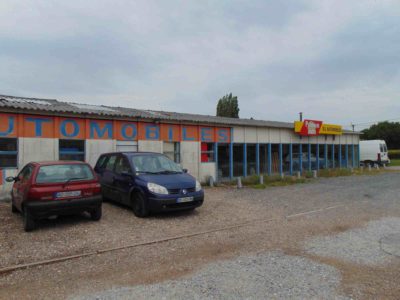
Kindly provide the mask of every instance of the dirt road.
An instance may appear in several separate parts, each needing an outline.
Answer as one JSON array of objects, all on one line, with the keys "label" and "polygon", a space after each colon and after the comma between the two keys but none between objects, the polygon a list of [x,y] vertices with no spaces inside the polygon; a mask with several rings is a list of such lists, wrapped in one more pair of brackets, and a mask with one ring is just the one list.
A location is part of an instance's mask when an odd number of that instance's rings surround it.
[{"label": "dirt road", "polygon": [[[0,205],[0,264],[2,268],[19,264],[125,246],[199,232],[203,234],[154,244],[127,248],[88,256],[63,262],[24,269],[0,275],[0,298],[9,299],[38,298],[156,298],[219,298],[259,298],[263,296],[275,298],[301,298],[307,296],[321,298],[397,298],[400,294],[400,262],[398,252],[397,234],[400,229],[400,173],[388,173],[374,176],[357,176],[318,180],[293,186],[270,188],[264,190],[223,188],[206,189],[206,203],[194,212],[153,216],[146,219],[135,218],[129,209],[108,203],[104,205],[104,216],[100,222],[93,222],[83,215],[42,221],[37,230],[31,233],[23,233],[20,215],[12,215],[8,207]],[[244,225],[226,229],[235,224]],[[227,230],[212,231],[219,228]]]}]

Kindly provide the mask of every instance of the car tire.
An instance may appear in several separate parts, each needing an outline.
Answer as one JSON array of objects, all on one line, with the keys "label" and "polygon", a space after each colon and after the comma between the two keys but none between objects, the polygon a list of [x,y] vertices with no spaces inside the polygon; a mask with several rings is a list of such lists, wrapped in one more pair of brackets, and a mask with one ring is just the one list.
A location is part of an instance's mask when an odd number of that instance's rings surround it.
[{"label": "car tire", "polygon": [[94,221],[99,221],[101,219],[102,215],[102,208],[101,206],[97,208],[92,210],[90,213],[91,219]]},{"label": "car tire", "polygon": [[35,227],[35,221],[33,217],[27,208],[24,208],[23,211],[23,222],[24,230],[27,232],[32,231]]},{"label": "car tire", "polygon": [[12,213],[18,213],[19,212],[17,208],[15,206],[12,200],[11,205],[11,209]]},{"label": "car tire", "polygon": [[142,193],[138,192],[139,193],[135,193],[132,198],[131,204],[134,215],[141,218],[147,217],[149,215],[149,211],[147,207],[146,201],[144,196]]}]

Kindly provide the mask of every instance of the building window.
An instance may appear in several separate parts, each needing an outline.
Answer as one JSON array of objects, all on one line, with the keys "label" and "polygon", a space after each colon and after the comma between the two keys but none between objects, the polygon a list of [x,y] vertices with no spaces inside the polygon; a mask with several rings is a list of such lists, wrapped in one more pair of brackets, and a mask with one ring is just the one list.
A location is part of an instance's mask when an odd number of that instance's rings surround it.
[{"label": "building window", "polygon": [[17,160],[18,155],[17,140],[16,138],[0,138],[0,168],[17,168],[18,162],[18,158]]},{"label": "building window", "polygon": [[201,162],[214,162],[214,144],[212,143],[201,143]]},{"label": "building window", "polygon": [[85,161],[85,141],[83,140],[70,140],[60,139],[59,142],[59,159],[62,160],[68,160]]},{"label": "building window", "polygon": [[180,163],[181,159],[180,158],[180,143],[178,142],[164,142],[163,149],[163,154],[165,155],[176,163]]}]

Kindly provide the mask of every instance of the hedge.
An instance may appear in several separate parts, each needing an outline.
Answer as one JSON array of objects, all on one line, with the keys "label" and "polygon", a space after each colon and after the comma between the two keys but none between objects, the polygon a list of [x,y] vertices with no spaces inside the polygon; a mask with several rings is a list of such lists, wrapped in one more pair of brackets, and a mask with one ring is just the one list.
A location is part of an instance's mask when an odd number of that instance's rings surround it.
[{"label": "hedge", "polygon": [[400,159],[400,149],[396,150],[391,150],[387,151],[389,152],[389,158],[392,159]]}]

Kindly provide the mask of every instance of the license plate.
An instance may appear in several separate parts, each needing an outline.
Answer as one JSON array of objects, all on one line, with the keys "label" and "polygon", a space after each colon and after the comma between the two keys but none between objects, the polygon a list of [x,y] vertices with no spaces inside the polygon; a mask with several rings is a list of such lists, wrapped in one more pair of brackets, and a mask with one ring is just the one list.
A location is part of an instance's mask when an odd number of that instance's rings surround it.
[{"label": "license plate", "polygon": [[194,198],[192,197],[182,197],[184,198],[179,198],[177,199],[177,203],[179,203],[190,202],[194,200]]},{"label": "license plate", "polygon": [[65,192],[60,192],[56,193],[55,198],[61,198],[72,197],[76,197],[81,195],[81,191],[67,191]]}]

